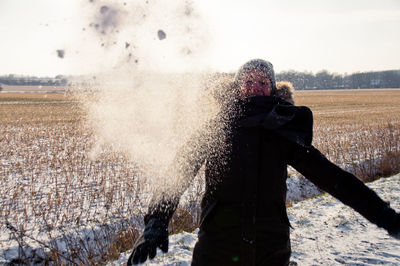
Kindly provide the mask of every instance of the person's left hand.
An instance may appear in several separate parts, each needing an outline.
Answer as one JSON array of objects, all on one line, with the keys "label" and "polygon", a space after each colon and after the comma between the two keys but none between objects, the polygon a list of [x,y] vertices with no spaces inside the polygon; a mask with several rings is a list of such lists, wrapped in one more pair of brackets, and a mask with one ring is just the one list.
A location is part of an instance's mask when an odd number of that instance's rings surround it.
[{"label": "person's left hand", "polygon": [[390,236],[394,237],[395,238],[400,240],[400,214],[398,213],[396,213],[396,214],[391,225],[390,226],[387,230]]},{"label": "person's left hand", "polygon": [[378,223],[378,226],[383,228],[386,229],[390,236],[400,240],[400,214],[395,212],[393,209],[388,206],[384,209],[384,210],[382,215]]}]

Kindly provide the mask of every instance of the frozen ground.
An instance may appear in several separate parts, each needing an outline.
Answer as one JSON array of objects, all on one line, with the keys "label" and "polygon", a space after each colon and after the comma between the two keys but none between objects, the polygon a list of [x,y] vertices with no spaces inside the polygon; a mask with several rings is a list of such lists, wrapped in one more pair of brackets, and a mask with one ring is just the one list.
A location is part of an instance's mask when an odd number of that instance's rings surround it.
[{"label": "frozen ground", "polygon": [[[292,260],[301,265],[339,265],[343,264],[350,265],[400,265],[400,241],[390,237],[384,230],[379,229],[348,207],[328,195],[323,195],[299,202],[288,209],[289,218],[293,227],[291,234],[292,244]],[[145,265],[190,265],[192,250],[197,239],[196,232],[176,234],[170,237],[170,251],[164,255],[159,251],[155,259]],[[400,174],[387,178],[383,178],[367,185],[373,189],[385,200],[391,202],[391,206],[400,212]],[[124,265],[131,252],[120,254],[120,259],[108,265]]]}]

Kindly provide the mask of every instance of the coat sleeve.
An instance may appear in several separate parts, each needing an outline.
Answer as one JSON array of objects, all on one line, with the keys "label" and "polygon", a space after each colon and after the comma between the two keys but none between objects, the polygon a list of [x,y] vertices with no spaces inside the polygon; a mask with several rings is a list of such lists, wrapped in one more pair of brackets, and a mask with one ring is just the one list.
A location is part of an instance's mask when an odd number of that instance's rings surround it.
[{"label": "coat sleeve", "polygon": [[371,222],[377,225],[383,212],[383,210],[389,205],[378,196],[378,195],[352,174],[342,169],[328,160],[322,153],[312,146],[305,147],[297,144],[293,144],[292,158],[289,164],[317,186],[321,189],[327,192],[345,204],[351,207]]},{"label": "coat sleeve", "polygon": [[207,144],[209,143],[209,136],[207,131],[203,129],[195,133],[185,144],[181,146],[167,172],[157,185],[152,194],[152,198],[149,205],[148,211],[144,218],[145,225],[151,218],[156,218],[167,223],[169,222],[179,203],[180,198],[185,191],[189,186],[206,159]]}]

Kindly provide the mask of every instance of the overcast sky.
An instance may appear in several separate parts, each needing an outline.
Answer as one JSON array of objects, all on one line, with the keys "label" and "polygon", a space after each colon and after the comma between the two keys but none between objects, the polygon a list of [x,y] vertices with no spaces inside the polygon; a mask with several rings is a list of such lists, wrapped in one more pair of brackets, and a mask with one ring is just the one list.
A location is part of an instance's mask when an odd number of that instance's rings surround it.
[{"label": "overcast sky", "polygon": [[[0,0],[0,74],[21,74],[44,75],[96,73],[123,66],[135,68],[173,71],[208,70],[233,71],[246,61],[253,58],[262,58],[272,61],[277,71],[293,69],[300,71],[306,70],[316,72],[323,69],[337,73],[377,70],[400,69],[400,0],[282,0],[278,1],[256,0],[197,0],[193,1],[177,0],[128,0],[124,1],[98,0]],[[64,56],[60,57],[56,50],[63,50]],[[166,38],[158,33],[161,29]]]}]

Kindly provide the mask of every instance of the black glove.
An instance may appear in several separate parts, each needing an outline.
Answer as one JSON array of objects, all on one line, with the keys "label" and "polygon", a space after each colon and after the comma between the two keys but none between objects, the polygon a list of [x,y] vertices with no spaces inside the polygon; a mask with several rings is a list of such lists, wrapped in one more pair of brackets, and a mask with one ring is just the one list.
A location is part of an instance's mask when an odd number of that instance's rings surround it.
[{"label": "black glove", "polygon": [[388,206],[383,210],[383,211],[381,216],[378,222],[378,226],[383,228],[387,230],[390,236],[400,240],[400,214],[395,212],[393,209]]},{"label": "black glove", "polygon": [[145,227],[143,234],[139,237],[134,246],[132,253],[129,258],[127,264],[128,266],[134,264],[143,263],[148,259],[146,258],[153,259],[156,255],[156,250],[158,246],[164,253],[168,252],[168,223],[155,218],[151,218]]}]

